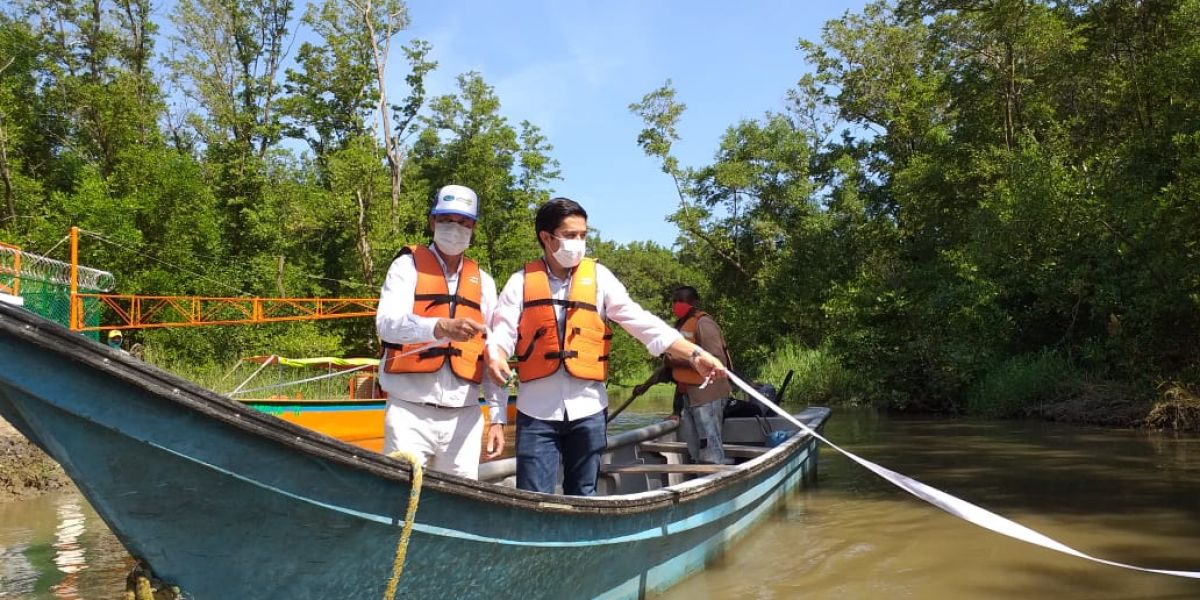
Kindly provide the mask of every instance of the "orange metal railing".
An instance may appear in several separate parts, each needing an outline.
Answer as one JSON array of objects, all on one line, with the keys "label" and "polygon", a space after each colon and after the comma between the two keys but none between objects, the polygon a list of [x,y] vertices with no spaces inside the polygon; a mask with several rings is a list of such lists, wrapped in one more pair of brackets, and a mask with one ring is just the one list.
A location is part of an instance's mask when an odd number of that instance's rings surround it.
[{"label": "orange metal railing", "polygon": [[0,247],[5,249],[11,251],[12,259],[11,264],[5,264],[0,260],[0,275],[12,275],[12,280],[10,284],[6,284],[0,280],[0,292],[15,296],[20,296],[20,281],[22,252],[20,248],[16,246],[0,242]]},{"label": "orange metal railing", "polygon": [[[70,297],[69,328],[82,332],[115,329],[141,329],[196,326],[251,324],[367,317],[375,316],[378,298],[274,298],[240,297],[164,296],[80,292],[80,267],[78,263],[78,242],[80,230],[72,226],[70,233],[69,293]],[[90,298],[105,316],[111,315],[116,319],[104,325],[88,325],[84,317],[84,304]]]},{"label": "orange metal railing", "polygon": [[367,317],[375,315],[378,298],[272,298],[160,296],[76,293],[77,306],[88,298],[95,299],[116,318],[116,322],[100,326],[84,326],[80,320],[76,323],[78,331],[94,331],[112,329],[141,329],[192,326],[227,325]]}]

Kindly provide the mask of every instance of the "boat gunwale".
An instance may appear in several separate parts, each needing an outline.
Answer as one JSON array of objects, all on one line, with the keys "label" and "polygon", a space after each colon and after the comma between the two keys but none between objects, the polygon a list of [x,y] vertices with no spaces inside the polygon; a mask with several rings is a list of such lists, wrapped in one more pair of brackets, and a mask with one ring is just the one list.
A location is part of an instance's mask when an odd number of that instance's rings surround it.
[{"label": "boat gunwale", "polygon": [[354,399],[348,398],[307,398],[297,399],[245,398],[236,398],[235,402],[247,405],[255,404],[259,405],[280,406],[298,405],[303,406],[325,406],[352,405],[356,406],[365,405],[386,405],[387,398]]},{"label": "boat gunwale", "polygon": [[[0,304],[0,329],[58,355],[146,391],[161,399],[277,444],[386,479],[406,484],[411,482],[411,466],[402,461],[363,449],[272,416],[124,353],[92,341],[62,326],[23,309]],[[743,480],[756,477],[780,467],[812,440],[810,435],[793,435],[770,452],[740,465],[738,469],[715,474],[671,486],[633,494],[600,496],[573,496],[539,493],[474,480],[436,471],[424,472],[425,488],[487,503],[534,511],[568,514],[638,514],[699,499]],[[661,423],[646,426],[659,427]]]}]

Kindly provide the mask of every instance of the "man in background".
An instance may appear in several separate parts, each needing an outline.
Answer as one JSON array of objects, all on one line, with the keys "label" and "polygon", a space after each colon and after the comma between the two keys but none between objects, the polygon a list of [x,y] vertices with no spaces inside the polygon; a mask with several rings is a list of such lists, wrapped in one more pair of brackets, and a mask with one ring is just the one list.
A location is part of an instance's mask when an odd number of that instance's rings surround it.
[{"label": "man in background", "polygon": [[[658,383],[674,382],[676,386],[675,406],[671,417],[680,419],[680,435],[687,444],[690,458],[696,463],[725,464],[726,458],[723,449],[723,414],[731,393],[731,387],[727,378],[705,384],[705,378],[686,362],[667,356],[663,365],[644,382],[633,389],[634,394],[641,395],[651,386]],[[719,359],[727,370],[733,368],[721,329],[714,319],[698,307],[699,295],[694,287],[684,285],[672,291],[672,310],[677,319],[675,326],[686,340],[695,344]]]},{"label": "man in background", "polygon": [[120,330],[113,329],[108,332],[107,339],[107,345],[111,348],[121,351],[122,353],[129,354],[129,352],[123,348],[123,335]]}]

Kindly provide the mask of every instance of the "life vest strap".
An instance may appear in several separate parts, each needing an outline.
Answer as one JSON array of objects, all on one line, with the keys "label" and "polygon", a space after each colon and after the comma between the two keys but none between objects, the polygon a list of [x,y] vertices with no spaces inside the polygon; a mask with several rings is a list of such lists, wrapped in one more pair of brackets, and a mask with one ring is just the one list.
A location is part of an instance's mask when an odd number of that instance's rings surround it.
[{"label": "life vest strap", "polygon": [[525,352],[518,355],[516,360],[519,362],[526,362],[532,354],[536,344],[537,340],[545,335],[547,330],[544,326],[537,330],[532,339],[527,346]]},{"label": "life vest strap", "polygon": [[438,356],[448,356],[455,357],[463,355],[463,350],[460,348],[452,346],[443,346],[429,349],[418,354],[419,358],[430,358]]},{"label": "life vest strap", "polygon": [[[556,360],[560,359],[577,358],[579,354],[578,351],[573,350],[571,351],[564,351],[548,352],[544,354],[544,358]],[[596,360],[601,361],[608,361],[610,356],[606,354],[597,357]]]},{"label": "life vest strap", "polygon": [[[615,334],[609,332],[602,336],[602,340],[611,340]],[[578,335],[583,331],[580,327],[573,327],[571,331],[573,334]]]},{"label": "life vest strap", "polygon": [[482,309],[480,304],[461,296],[452,294],[416,294],[413,301],[426,301],[430,302],[430,307],[436,306],[443,304],[453,303],[457,305],[466,306],[478,310]]},{"label": "life vest strap", "polygon": [[[430,358],[438,356],[461,356],[463,351],[460,347],[450,346],[441,346],[424,350],[416,355],[420,358]],[[383,348],[398,351],[404,350],[406,345],[402,344],[397,344],[384,341],[382,344]],[[412,343],[407,346],[412,346]]]},{"label": "life vest strap", "polygon": [[526,301],[524,304],[525,307],[531,307],[551,305],[556,305],[568,308],[577,308],[597,312],[597,308],[595,304],[578,301],[554,299],[552,298],[541,299]]}]

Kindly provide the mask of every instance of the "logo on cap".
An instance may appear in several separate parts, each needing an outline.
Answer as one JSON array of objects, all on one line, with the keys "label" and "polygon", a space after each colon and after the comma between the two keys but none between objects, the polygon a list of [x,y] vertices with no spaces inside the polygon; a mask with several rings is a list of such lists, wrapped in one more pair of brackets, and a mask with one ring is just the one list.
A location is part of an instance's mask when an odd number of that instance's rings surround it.
[{"label": "logo on cap", "polygon": [[435,196],[435,205],[431,211],[431,215],[448,214],[457,214],[475,219],[477,215],[478,198],[473,190],[464,186],[456,185],[448,185],[441,188]]}]

